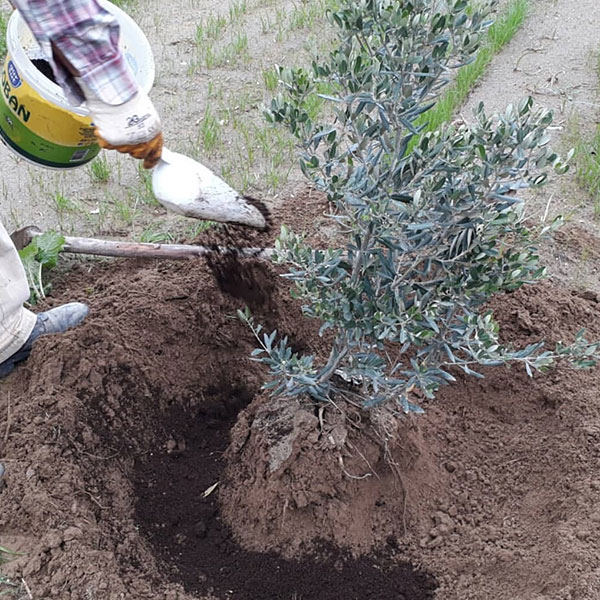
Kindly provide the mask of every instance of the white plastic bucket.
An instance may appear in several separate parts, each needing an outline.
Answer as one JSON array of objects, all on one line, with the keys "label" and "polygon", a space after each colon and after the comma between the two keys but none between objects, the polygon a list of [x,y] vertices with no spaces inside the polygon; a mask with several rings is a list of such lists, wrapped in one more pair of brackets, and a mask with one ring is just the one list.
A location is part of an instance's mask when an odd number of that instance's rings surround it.
[{"label": "white plastic bucket", "polygon": [[[86,109],[82,107],[71,107],[60,87],[40,72],[33,63],[31,59],[42,58],[42,53],[30,30],[16,10],[10,18],[7,28],[7,53],[1,78],[0,109],[0,136],[6,145],[21,157],[37,165],[57,169],[68,169],[84,165],[93,159],[100,151],[93,134],[92,122]],[[154,82],[155,67],[151,47],[143,32],[126,13],[106,0],[100,0],[100,4],[117,18],[120,26],[120,46],[141,88],[148,94]]]}]

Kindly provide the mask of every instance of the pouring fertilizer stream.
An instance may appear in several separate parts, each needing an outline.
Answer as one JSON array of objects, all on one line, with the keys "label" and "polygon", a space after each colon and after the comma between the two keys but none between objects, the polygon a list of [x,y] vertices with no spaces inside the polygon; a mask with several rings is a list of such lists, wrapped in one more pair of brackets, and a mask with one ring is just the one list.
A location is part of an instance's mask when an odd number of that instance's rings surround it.
[{"label": "pouring fertilizer stream", "polygon": [[[41,167],[67,170],[86,164],[96,156],[101,148],[125,153],[143,162],[144,169],[153,169],[152,182],[155,197],[168,209],[187,217],[239,224],[262,229],[267,225],[260,210],[204,166],[190,158],[164,148],[161,120],[148,95],[154,81],[154,63],[149,43],[139,28],[126,13],[105,0],[12,0],[16,10],[11,17],[7,29],[7,55],[2,75],[2,93],[0,99],[0,135],[7,146],[23,158]],[[0,379],[29,357],[34,342],[42,335],[61,333],[79,324],[88,314],[88,306],[78,302],[67,303],[37,315],[23,307],[29,296],[27,279],[16,249],[4,226],[0,223]],[[47,73],[39,66],[46,61]]]}]

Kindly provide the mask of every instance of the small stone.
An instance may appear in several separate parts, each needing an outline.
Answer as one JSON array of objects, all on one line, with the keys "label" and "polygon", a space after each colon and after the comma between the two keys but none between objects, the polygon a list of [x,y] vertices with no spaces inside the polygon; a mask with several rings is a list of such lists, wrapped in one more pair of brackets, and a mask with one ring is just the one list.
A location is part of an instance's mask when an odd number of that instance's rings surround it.
[{"label": "small stone", "polygon": [[444,512],[440,511],[436,511],[433,516],[434,523],[439,524],[445,524],[450,528],[454,528],[454,523],[450,516]]},{"label": "small stone", "polygon": [[452,473],[456,471],[457,467],[456,463],[455,463],[452,461],[447,461],[444,465],[445,469],[450,473]]},{"label": "small stone", "polygon": [[50,549],[56,548],[60,546],[63,542],[63,537],[59,531],[55,531],[48,534],[46,538],[46,546]]},{"label": "small stone", "polygon": [[38,415],[34,417],[32,421],[34,425],[38,426],[42,424],[44,422],[44,418],[42,416]]},{"label": "small stone", "polygon": [[66,529],[63,536],[65,542],[71,541],[78,538],[82,537],[83,533],[81,529],[73,526]]},{"label": "small stone", "polygon": [[584,529],[580,529],[575,532],[576,537],[580,540],[586,540],[589,536],[589,531]]},{"label": "small stone", "polygon": [[590,301],[596,303],[600,302],[600,298],[599,294],[591,290],[585,290],[581,295],[581,297],[585,300]]},{"label": "small stone", "polygon": [[595,512],[590,515],[590,520],[595,523],[600,523],[600,512]]},{"label": "small stone", "polygon": [[448,525],[442,523],[431,529],[429,534],[431,538],[444,537],[448,536],[452,530]]},{"label": "small stone", "polygon": [[468,482],[472,483],[476,481],[477,479],[477,474],[476,472],[472,470],[468,470],[467,472],[466,470],[466,478]]},{"label": "small stone", "polygon": [[514,554],[511,550],[502,548],[501,548],[496,551],[496,556],[498,560],[502,561],[507,562],[513,559],[514,558]]}]

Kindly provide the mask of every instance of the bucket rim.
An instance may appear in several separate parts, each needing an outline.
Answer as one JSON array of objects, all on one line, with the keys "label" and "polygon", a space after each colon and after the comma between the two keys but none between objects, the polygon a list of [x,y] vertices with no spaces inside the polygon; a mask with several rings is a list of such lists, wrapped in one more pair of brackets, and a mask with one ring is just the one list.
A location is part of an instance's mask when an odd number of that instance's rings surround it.
[{"label": "bucket rim", "polygon": [[[18,10],[14,10],[9,19],[6,30],[7,52],[7,58],[13,60],[16,66],[26,77],[27,81],[36,92],[46,100],[57,107],[74,113],[83,117],[89,117],[90,113],[85,104],[78,106],[72,106],[69,102],[60,86],[46,77],[36,68],[19,41],[19,34],[20,28],[30,29]],[[144,91],[148,94],[153,86],[155,75],[155,62],[149,41],[137,23],[124,11],[107,0],[99,0],[99,4],[116,17],[119,23],[122,35],[124,26],[139,33],[139,37],[136,41],[136,46],[145,46],[144,51],[147,62],[146,67],[148,74],[146,81],[141,82],[134,76]]]}]

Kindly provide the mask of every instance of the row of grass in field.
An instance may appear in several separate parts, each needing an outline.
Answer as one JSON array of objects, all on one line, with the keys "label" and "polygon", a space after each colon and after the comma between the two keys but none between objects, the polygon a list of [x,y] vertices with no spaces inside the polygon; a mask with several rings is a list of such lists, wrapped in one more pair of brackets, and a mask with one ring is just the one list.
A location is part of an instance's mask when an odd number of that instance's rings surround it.
[{"label": "row of grass in field", "polygon": [[[590,131],[582,131],[582,125],[574,118],[570,124],[570,136],[574,151],[575,176],[577,182],[589,195],[593,203],[595,218],[600,217],[600,126],[595,124]],[[596,58],[596,72],[600,80],[600,51]]]},{"label": "row of grass in field", "polygon": [[444,123],[452,119],[454,115],[467,98],[477,83],[481,80],[493,58],[497,54],[507,45],[521,27],[527,15],[530,0],[511,0],[490,27],[485,41],[479,50],[474,61],[458,70],[455,80],[450,88],[437,102],[435,106],[423,116],[424,132],[435,131]]},{"label": "row of grass in field", "polygon": [[572,134],[574,155],[575,173],[575,177],[577,182],[580,186],[589,196],[593,203],[595,217],[600,217],[600,127],[596,126],[591,133],[581,131],[581,127],[579,123],[572,124]]}]

